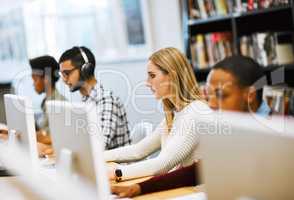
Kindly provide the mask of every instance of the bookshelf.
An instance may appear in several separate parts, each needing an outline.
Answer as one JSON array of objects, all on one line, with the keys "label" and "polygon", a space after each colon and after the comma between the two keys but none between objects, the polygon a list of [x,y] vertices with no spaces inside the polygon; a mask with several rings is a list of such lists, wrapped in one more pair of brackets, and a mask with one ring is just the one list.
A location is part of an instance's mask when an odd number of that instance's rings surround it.
[{"label": "bookshelf", "polygon": [[[250,36],[253,34],[265,32],[288,32],[291,36],[291,44],[294,48],[294,4],[292,0],[289,0],[289,3],[272,7],[261,9],[253,9],[249,11],[236,12],[232,8],[227,14],[223,15],[208,16],[207,18],[194,19],[190,18],[190,12],[191,0],[181,0],[183,33],[184,39],[184,46],[187,57],[189,58],[193,66],[196,77],[199,82],[204,82],[210,70],[210,65],[203,68],[199,68],[193,62],[191,52],[191,46],[193,42],[193,38],[198,34],[209,34],[219,32],[229,32],[232,36],[232,54],[241,54],[240,39],[244,36]],[[290,86],[294,87],[294,61],[293,63],[281,64],[272,64],[264,65],[264,70],[267,76],[269,84],[273,83],[270,76],[272,72],[280,68],[285,69],[285,83]],[[232,2],[235,0],[228,0],[228,2]]]}]

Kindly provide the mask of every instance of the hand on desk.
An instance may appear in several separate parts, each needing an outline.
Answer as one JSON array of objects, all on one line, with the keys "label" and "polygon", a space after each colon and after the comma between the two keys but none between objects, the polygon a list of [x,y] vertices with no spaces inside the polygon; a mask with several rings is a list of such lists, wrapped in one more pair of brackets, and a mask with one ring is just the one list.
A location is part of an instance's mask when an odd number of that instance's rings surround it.
[{"label": "hand on desk", "polygon": [[139,184],[132,184],[134,185],[124,186],[111,186],[111,191],[112,193],[117,195],[121,198],[129,197],[133,197],[141,194],[141,189]]},{"label": "hand on desk", "polygon": [[8,131],[6,130],[0,130],[0,140],[8,140]]},{"label": "hand on desk", "polygon": [[51,137],[43,130],[41,130],[37,132],[37,142],[42,143],[47,145],[51,145],[52,144]]},{"label": "hand on desk", "polygon": [[38,152],[40,157],[53,156],[54,152],[53,148],[52,147],[52,146],[41,143],[38,142],[37,144]]},{"label": "hand on desk", "polygon": [[109,162],[108,164],[107,162],[108,174],[108,178],[111,180],[115,180],[115,171],[118,167],[120,165],[114,162]]}]

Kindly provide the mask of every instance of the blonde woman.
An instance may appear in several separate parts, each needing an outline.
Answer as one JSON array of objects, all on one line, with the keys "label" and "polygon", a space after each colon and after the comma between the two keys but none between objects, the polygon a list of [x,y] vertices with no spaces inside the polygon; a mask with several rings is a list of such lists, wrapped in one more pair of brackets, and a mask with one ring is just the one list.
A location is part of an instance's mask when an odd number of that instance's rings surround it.
[{"label": "blonde woman", "polygon": [[[109,172],[110,179],[116,179],[117,181],[158,174],[165,173],[176,167],[191,165],[198,158],[196,149],[199,142],[199,135],[197,127],[197,122],[204,120],[210,112],[209,108],[203,100],[191,66],[186,58],[180,51],[175,48],[164,48],[152,54],[147,65],[148,78],[147,85],[152,91],[157,100],[162,100],[165,117],[150,136],[145,138],[137,144],[106,151],[104,155],[106,160],[119,163],[126,162],[132,162],[131,164],[125,165],[117,165],[110,167]],[[158,156],[154,158],[146,160],[141,160],[156,151],[161,150]]]}]

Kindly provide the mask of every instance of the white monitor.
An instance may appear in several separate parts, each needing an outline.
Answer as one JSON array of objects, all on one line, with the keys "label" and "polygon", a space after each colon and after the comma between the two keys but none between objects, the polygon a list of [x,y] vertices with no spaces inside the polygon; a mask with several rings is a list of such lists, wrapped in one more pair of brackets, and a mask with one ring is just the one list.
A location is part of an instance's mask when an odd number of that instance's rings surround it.
[{"label": "white monitor", "polygon": [[34,113],[32,107],[32,102],[28,98],[10,94],[5,94],[4,96],[6,116],[7,123],[9,134],[9,138],[8,142],[10,147],[14,148],[15,150],[19,150],[27,154],[31,161],[33,167],[38,167],[38,159],[37,144],[35,130],[34,117]]},{"label": "white monitor", "polygon": [[109,199],[110,192],[108,179],[103,154],[102,137],[99,130],[100,128],[97,123],[97,119],[95,106],[83,104],[77,104],[61,101],[51,101],[46,103],[49,119],[49,123],[52,139],[53,147],[55,151],[57,175],[67,175],[67,178],[73,178],[76,180],[86,182],[94,186],[98,196],[98,199]]},{"label": "white monitor", "polygon": [[203,154],[202,172],[202,176],[209,199],[228,200],[235,200],[250,199],[259,200],[264,199],[268,200],[287,199],[294,199],[294,129],[294,123],[293,119],[281,117],[271,117],[265,118],[252,114],[224,113],[226,114],[219,114],[218,121],[218,130],[212,134],[207,134],[201,138],[200,148]]}]

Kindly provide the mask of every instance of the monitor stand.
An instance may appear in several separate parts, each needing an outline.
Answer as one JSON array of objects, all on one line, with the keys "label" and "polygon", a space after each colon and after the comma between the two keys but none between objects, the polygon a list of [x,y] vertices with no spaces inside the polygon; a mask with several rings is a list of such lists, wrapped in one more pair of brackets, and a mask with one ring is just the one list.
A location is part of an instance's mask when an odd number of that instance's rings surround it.
[{"label": "monitor stand", "polygon": [[60,153],[60,157],[58,162],[58,171],[61,172],[62,176],[69,178],[73,176],[74,175],[73,164],[74,166],[73,159],[73,152],[71,150],[64,148],[63,148]]}]

